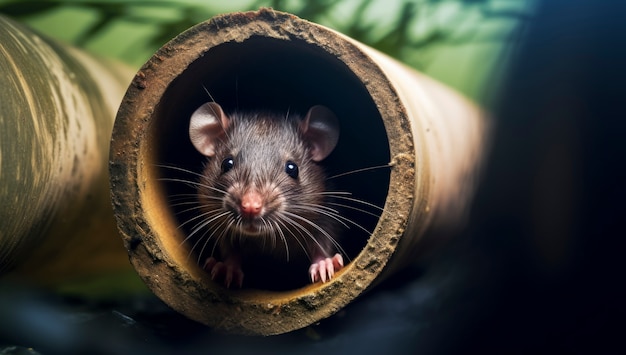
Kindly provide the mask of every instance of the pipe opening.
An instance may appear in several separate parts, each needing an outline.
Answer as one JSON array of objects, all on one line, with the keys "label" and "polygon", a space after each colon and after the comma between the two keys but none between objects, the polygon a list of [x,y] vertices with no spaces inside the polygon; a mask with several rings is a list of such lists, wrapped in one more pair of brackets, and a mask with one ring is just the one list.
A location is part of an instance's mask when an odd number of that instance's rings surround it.
[{"label": "pipe opening", "polygon": [[[194,148],[189,138],[189,121],[193,112],[204,103],[215,100],[226,111],[267,109],[281,113],[298,113],[304,116],[310,107],[321,104],[333,111],[340,123],[340,135],[338,145],[329,156],[320,163],[329,177],[365,168],[386,165],[390,160],[389,143],[382,118],[365,86],[344,63],[321,48],[299,40],[284,40],[259,36],[254,36],[242,42],[228,42],[213,47],[192,63],[169,86],[155,110],[149,133],[144,144],[153,150],[144,164],[157,167],[151,170],[156,176],[146,178],[146,184],[157,184],[169,209],[158,214],[171,220],[176,229],[156,230],[157,238],[168,239],[159,241],[177,262],[190,269],[200,269],[206,257],[210,256],[213,249],[211,241],[204,245],[210,233],[198,232],[184,242],[203,218],[197,218],[196,183],[207,159]],[[371,233],[377,225],[381,211],[368,204],[383,207],[388,193],[390,174],[389,168],[380,168],[346,175],[329,180],[333,191],[351,192],[351,197],[367,202],[367,204],[346,200],[337,201],[355,208],[332,207]],[[309,284],[307,269],[311,262],[304,257],[286,262],[284,255],[280,257],[271,253],[263,253],[243,260],[244,281],[243,288],[277,291],[296,289]],[[369,234],[349,222],[349,228],[340,227],[340,244],[346,250],[345,261],[353,260],[368,242]]]}]

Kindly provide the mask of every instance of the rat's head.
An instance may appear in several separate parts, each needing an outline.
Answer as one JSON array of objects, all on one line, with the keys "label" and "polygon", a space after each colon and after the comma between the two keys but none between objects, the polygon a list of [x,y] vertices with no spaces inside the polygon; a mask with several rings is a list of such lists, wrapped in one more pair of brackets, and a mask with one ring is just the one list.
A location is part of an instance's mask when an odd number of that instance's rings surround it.
[{"label": "rat's head", "polygon": [[337,144],[339,133],[338,121],[333,113],[324,106],[313,106],[303,118],[292,114],[279,115],[265,112],[234,113],[227,115],[218,104],[212,102],[201,105],[192,115],[189,130],[190,138],[195,148],[208,158],[198,191],[204,218],[213,229],[237,231],[237,235],[253,236],[260,235],[277,235],[273,231],[299,229],[294,225],[307,225],[301,218],[315,222],[320,206],[324,201],[325,177],[318,163],[329,155]]}]

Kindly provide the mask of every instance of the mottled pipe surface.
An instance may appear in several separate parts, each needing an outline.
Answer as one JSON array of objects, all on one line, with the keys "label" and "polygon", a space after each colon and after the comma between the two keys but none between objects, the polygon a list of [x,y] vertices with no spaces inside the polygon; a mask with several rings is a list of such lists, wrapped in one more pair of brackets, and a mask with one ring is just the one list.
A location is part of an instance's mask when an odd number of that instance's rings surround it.
[{"label": "mottled pipe surface", "polygon": [[110,205],[107,168],[110,135],[116,110],[132,74],[126,67],[93,58],[75,49],[60,45],[5,17],[0,17],[0,65],[2,88],[0,92],[0,252],[0,274],[12,270],[23,280],[29,279],[48,284],[70,279],[85,277],[98,273],[126,268],[127,262],[123,248],[115,238],[118,234]]},{"label": "mottled pipe surface", "polygon": [[[462,227],[472,193],[486,135],[486,123],[479,109],[455,92],[384,55],[337,32],[284,13],[262,8],[259,12],[234,13],[218,16],[186,31],[162,47],[139,71],[128,90],[116,118],[111,145],[111,187],[116,217],[133,265],[151,290],[173,308],[191,318],[226,332],[269,335],[286,332],[307,326],[333,314],[390,273],[416,261],[435,245],[441,244],[452,231]],[[376,156],[392,166],[385,184],[365,182],[367,188],[381,194],[384,209],[371,234],[345,268],[330,282],[279,290],[256,288],[229,290],[214,282],[188,255],[189,249],[182,244],[185,234],[168,199],[168,185],[159,179],[164,173],[159,164],[193,165],[196,161],[186,132],[191,112],[207,99],[207,91],[221,104],[252,107],[256,104],[291,105],[291,109],[323,104],[335,111],[341,122],[342,131],[336,160],[330,158],[329,167],[348,165],[356,159],[362,167],[371,166]]]}]

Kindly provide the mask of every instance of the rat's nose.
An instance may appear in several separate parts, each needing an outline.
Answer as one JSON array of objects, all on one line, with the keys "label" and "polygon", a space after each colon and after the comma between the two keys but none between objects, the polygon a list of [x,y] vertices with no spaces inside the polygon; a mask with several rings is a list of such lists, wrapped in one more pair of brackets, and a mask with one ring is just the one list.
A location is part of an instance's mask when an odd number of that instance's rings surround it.
[{"label": "rat's nose", "polygon": [[263,208],[264,202],[262,197],[257,191],[252,190],[245,193],[242,198],[240,204],[242,215],[249,218],[259,216]]}]

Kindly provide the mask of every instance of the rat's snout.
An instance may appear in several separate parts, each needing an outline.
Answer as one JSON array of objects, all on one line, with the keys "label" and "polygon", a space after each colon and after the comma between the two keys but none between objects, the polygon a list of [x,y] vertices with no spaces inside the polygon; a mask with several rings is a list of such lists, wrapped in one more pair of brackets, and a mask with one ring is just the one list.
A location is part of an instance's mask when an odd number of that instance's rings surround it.
[{"label": "rat's snout", "polygon": [[263,197],[257,191],[253,190],[249,190],[241,197],[240,210],[243,217],[252,218],[256,217],[260,215],[263,209],[264,204]]}]

